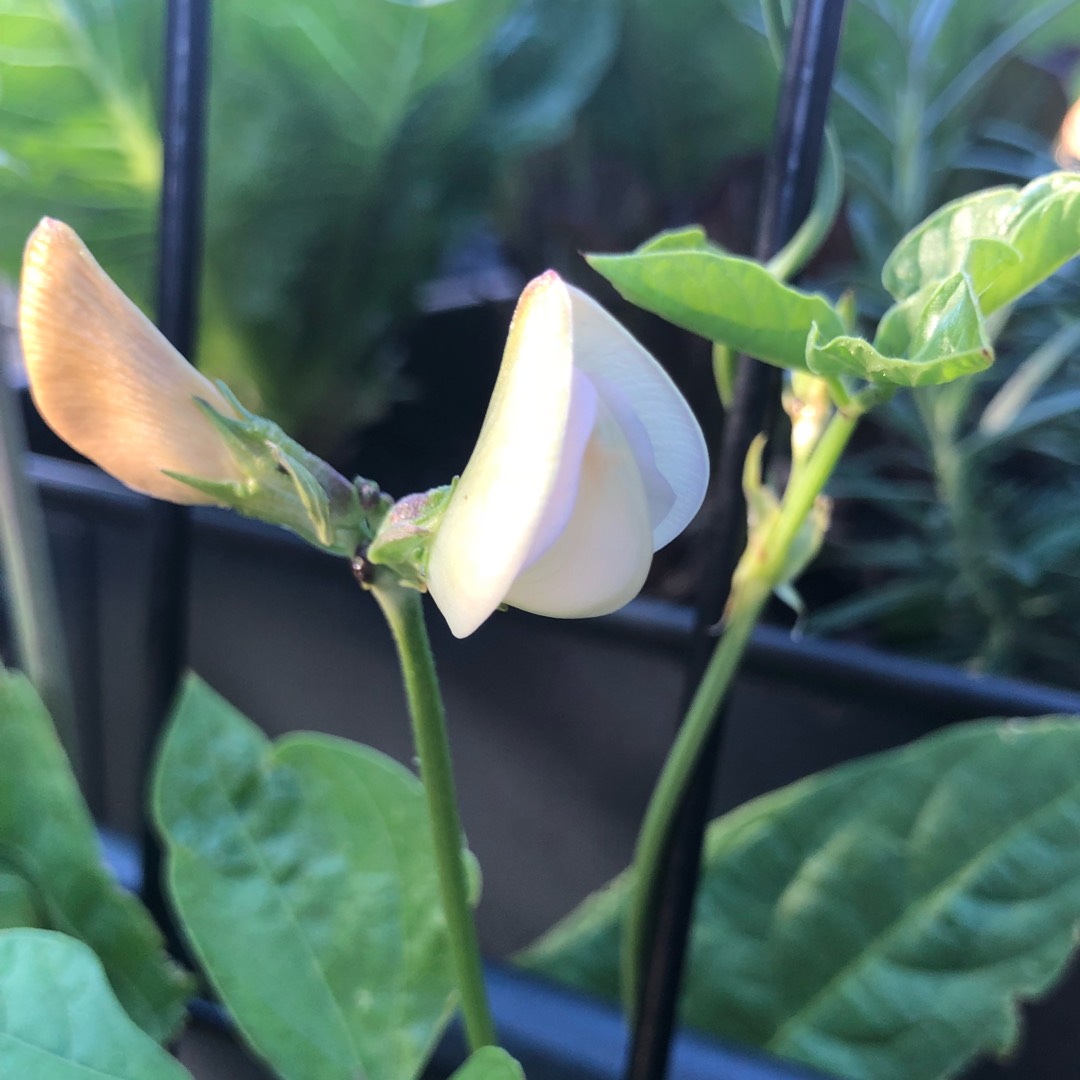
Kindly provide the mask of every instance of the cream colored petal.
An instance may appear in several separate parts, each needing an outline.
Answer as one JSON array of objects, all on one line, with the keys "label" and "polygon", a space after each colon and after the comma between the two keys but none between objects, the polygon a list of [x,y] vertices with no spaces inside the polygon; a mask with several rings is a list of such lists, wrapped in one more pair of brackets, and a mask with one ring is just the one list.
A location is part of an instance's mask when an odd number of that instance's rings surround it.
[{"label": "cream colored petal", "polygon": [[568,285],[572,306],[575,363],[587,374],[618,421],[638,462],[649,499],[654,549],[659,549],[682,531],[700,508],[708,484],[709,468],[707,451],[700,427],[684,398],[658,362],[590,296]]},{"label": "cream colored petal", "polygon": [[538,536],[552,523],[551,496],[568,492],[559,482],[573,395],[573,363],[570,330],[570,301],[563,281],[551,271],[528,284],[520,299],[511,325],[503,361],[479,438],[433,542],[428,567],[428,589],[456,637],[471,634],[499,605],[532,552]]},{"label": "cream colored petal", "polygon": [[235,414],[216,387],[187,363],[103,271],[71,228],[60,222],[45,218],[31,235],[24,256],[19,305],[19,329],[32,396],[45,421],[67,443],[133,489],[169,501],[191,504],[213,501],[161,472],[168,469],[217,482],[243,479],[220,436],[193,401],[199,397],[227,416]]},{"label": "cream colored petal", "polygon": [[651,526],[646,496],[635,457],[614,416],[601,404],[597,424],[582,461],[574,510],[565,529],[544,555],[520,574],[505,597],[506,604],[542,615],[566,618],[597,616],[617,610],[638,594],[649,571],[653,551]]}]

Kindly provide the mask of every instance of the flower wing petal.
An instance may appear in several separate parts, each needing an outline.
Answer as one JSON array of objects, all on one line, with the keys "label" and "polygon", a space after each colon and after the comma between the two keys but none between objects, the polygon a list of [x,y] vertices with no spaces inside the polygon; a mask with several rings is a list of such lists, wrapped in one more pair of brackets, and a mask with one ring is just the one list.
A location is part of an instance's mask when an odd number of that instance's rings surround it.
[{"label": "flower wing petal", "polygon": [[243,479],[221,437],[192,399],[200,398],[228,417],[235,413],[218,389],[179,355],[145,316],[105,274],[70,226],[45,218],[28,240],[23,265],[19,309],[20,336],[32,395],[39,412],[52,429],[72,447],[136,491],[178,503],[211,503],[215,500],[162,473],[167,470],[213,481],[231,481]]},{"label": "flower wing petal", "polygon": [[552,521],[551,497],[556,492],[571,411],[573,380],[570,302],[564,283],[550,271],[530,283],[523,292],[512,321],[504,357],[477,444],[447,508],[431,550],[427,578],[430,592],[456,637],[468,636],[502,603],[510,587]]},{"label": "flower wing petal", "polygon": [[568,618],[604,615],[621,607],[639,593],[650,568],[653,550],[649,508],[636,457],[613,414],[601,403],[597,423],[584,455],[573,510],[566,528],[544,554],[517,577],[505,598],[507,604],[541,615]]},{"label": "flower wing petal", "polygon": [[653,356],[597,302],[574,286],[567,286],[572,304],[575,362],[593,381],[601,397],[615,415],[639,465],[649,497],[654,549],[659,549],[679,534],[696,514],[703,501],[709,477],[708,453],[699,424],[679,390]]}]

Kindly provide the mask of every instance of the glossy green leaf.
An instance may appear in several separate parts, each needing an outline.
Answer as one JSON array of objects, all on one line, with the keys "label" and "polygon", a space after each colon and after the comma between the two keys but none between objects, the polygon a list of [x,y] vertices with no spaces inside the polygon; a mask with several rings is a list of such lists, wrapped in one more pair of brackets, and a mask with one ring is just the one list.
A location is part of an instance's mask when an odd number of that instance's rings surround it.
[{"label": "glossy green leaf", "polygon": [[191,988],[190,980],[168,959],[159,930],[139,901],[116,883],[102,863],[95,828],[48,715],[29,681],[19,673],[0,674],[0,761],[4,761],[4,781],[0,788],[0,882],[6,882],[0,913],[9,920],[4,927],[26,922],[81,938],[99,955],[117,996],[134,1021],[158,1041],[166,1041],[180,1027]]},{"label": "glossy green leaf", "polygon": [[905,356],[885,355],[864,339],[848,336],[825,340],[817,329],[807,343],[807,366],[812,372],[827,377],[852,376],[876,383],[904,386],[938,385],[984,369],[993,361],[993,352],[968,276],[958,273],[941,284],[927,302]]},{"label": "glossy green leaf", "polygon": [[327,736],[297,733],[274,743],[199,680],[189,677],[165,738],[154,781],[152,810],[166,843],[168,886],[185,930],[206,973],[247,1040],[285,1080],[405,1080],[417,1074],[449,1016],[453,1002],[450,957],[422,788],[413,773],[376,751]]},{"label": "glossy green leaf", "polygon": [[888,257],[882,270],[882,281],[888,291],[899,300],[909,297],[929,282],[936,282],[951,276],[963,268],[968,246],[974,238],[999,236],[1002,225],[1009,218],[1018,190],[1010,185],[984,190],[948,203],[907,234]]},{"label": "glossy green leaf", "polygon": [[485,1046],[474,1052],[464,1064],[452,1074],[451,1080],[525,1080],[523,1071],[519,1063],[504,1050],[494,1046]]},{"label": "glossy green leaf", "polygon": [[997,277],[981,301],[984,312],[988,314],[1020,297],[1080,253],[1080,175],[1073,173],[1056,173],[1034,180],[1018,194],[1013,218],[1003,238],[1019,253],[1021,261]]},{"label": "glossy green leaf", "polygon": [[[1007,1052],[1019,1035],[1018,1001],[1041,994],[1054,984],[1074,947],[1080,910],[1080,723],[1067,718],[977,722],[948,729],[906,747],[827,771],[755,800],[710,825],[684,999],[684,1019],[694,1027],[767,1049],[842,1077],[882,1080],[930,1080],[952,1074],[980,1052]],[[619,924],[628,892],[625,876],[591,899],[527,952],[522,959],[531,970],[613,998],[617,993]]]},{"label": "glossy green leaf", "polygon": [[1053,173],[1035,180],[1022,189],[1001,186],[953,201],[936,212],[902,239],[887,260],[881,276],[886,287],[897,299],[904,300],[928,285],[963,269],[970,274],[984,314],[990,314],[1020,297],[1080,253],[1080,176],[1074,173]]},{"label": "glossy green leaf", "polygon": [[845,330],[839,314],[824,298],[786,286],[756,262],[729,255],[703,241],[701,230],[694,229],[662,234],[631,254],[611,256],[589,255],[589,263],[615,286],[627,300],[709,340],[722,343],[775,365],[793,369],[806,369],[806,338],[815,323],[827,338],[841,336]]},{"label": "glossy green leaf", "polygon": [[55,932],[31,929],[0,931],[0,1076],[17,1080],[191,1080],[190,1074],[132,1021],[117,1002],[97,956],[83,943]]}]

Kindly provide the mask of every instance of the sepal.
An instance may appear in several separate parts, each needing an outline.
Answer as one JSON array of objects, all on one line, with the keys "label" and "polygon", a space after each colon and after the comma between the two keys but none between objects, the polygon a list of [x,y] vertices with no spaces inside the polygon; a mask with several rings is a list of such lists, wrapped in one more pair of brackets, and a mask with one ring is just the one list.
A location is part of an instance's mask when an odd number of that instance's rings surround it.
[{"label": "sepal", "polygon": [[456,477],[450,484],[407,496],[394,503],[387,513],[366,552],[366,561],[385,566],[395,574],[402,585],[422,591],[427,589],[427,567],[431,544],[458,482]]},{"label": "sepal", "polygon": [[385,499],[361,499],[361,488],[287,436],[278,425],[247,410],[222,383],[217,384],[238,416],[227,416],[199,398],[195,402],[223,440],[243,478],[238,481],[215,481],[163,469],[168,476],[245,515],[289,529],[314,545],[347,558],[371,540],[386,509]]}]

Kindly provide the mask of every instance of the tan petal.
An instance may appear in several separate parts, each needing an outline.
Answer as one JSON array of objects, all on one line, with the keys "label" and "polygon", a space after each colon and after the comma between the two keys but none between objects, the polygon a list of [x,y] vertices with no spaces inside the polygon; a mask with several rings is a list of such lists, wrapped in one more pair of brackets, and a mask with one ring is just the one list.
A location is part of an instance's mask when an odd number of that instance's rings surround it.
[{"label": "tan petal", "polygon": [[61,222],[45,218],[31,235],[24,256],[19,309],[19,329],[32,396],[43,418],[62,439],[129,487],[152,496],[180,503],[209,503],[213,500],[162,474],[166,469],[217,482],[243,479],[223,441],[193,400],[198,397],[229,417],[235,413],[216,387],[187,363],[102,270],[73,230]]}]

